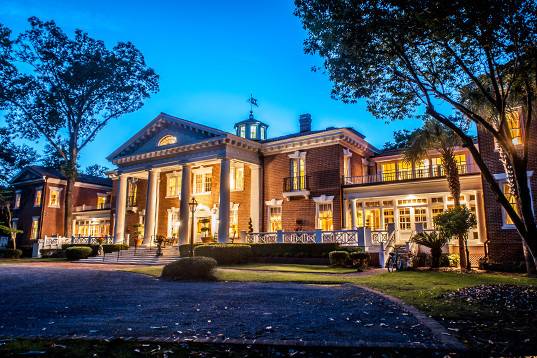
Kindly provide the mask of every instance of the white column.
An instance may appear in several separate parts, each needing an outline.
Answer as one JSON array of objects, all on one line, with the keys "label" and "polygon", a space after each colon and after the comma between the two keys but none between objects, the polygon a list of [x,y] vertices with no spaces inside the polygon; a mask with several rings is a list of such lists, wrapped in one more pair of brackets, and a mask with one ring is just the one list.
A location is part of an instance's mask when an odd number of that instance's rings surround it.
[{"label": "white column", "polygon": [[124,243],[125,221],[126,208],[127,200],[127,182],[128,178],[126,174],[121,174],[119,177],[118,187],[117,192],[116,205],[115,226],[114,243]]},{"label": "white column", "polygon": [[157,190],[158,186],[158,182],[160,171],[159,169],[154,168],[149,170],[148,176],[147,189],[147,195],[145,215],[144,239],[143,244],[145,245],[149,245],[155,234],[155,229],[157,209],[157,198],[158,194]]},{"label": "white column", "polygon": [[250,167],[251,174],[250,187],[250,215],[254,232],[260,232],[260,220],[261,214],[260,209],[261,205],[260,202],[261,198],[260,196],[261,188],[262,184],[260,179],[261,177],[261,169],[259,165],[252,164]]},{"label": "white column", "polygon": [[179,213],[180,217],[179,238],[179,242],[182,244],[189,242],[189,234],[190,216],[189,214],[190,210],[188,204],[191,198],[191,165],[184,165],[182,168],[181,195],[180,204],[180,209]]},{"label": "white column", "polygon": [[351,229],[355,230],[357,226],[356,221],[356,199],[352,199],[351,202]]},{"label": "white column", "polygon": [[221,159],[220,174],[219,206],[219,221],[218,238],[218,242],[222,243],[226,243],[229,235],[229,227],[230,205],[230,160],[227,158]]}]

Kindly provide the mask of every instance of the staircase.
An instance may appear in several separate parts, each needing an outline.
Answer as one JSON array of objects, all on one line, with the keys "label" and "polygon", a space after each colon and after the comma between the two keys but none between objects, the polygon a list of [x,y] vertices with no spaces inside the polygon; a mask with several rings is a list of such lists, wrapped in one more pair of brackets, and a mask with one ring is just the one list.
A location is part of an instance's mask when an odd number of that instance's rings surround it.
[{"label": "staircase", "polygon": [[145,265],[164,265],[180,258],[179,254],[178,247],[167,247],[162,249],[163,256],[156,257],[156,247],[140,247],[136,249],[132,246],[127,250],[120,250],[119,252],[109,253],[102,256],[97,256],[79,260],[80,263],[113,264]]}]

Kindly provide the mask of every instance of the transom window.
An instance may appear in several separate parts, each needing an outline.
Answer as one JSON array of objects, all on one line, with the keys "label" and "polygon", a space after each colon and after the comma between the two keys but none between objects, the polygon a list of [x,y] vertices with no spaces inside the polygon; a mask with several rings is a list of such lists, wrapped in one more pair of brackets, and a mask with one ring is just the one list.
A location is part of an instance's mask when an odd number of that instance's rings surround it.
[{"label": "transom window", "polygon": [[425,198],[413,198],[411,199],[401,199],[397,200],[398,205],[408,205],[423,204],[427,204],[427,199]]},{"label": "transom window", "polygon": [[164,146],[173,144],[177,143],[177,139],[175,136],[171,135],[164,135],[159,141],[157,146]]},{"label": "transom window", "polygon": [[175,173],[175,172],[167,175],[166,186],[166,197],[177,197],[180,195],[181,191],[181,173]]}]

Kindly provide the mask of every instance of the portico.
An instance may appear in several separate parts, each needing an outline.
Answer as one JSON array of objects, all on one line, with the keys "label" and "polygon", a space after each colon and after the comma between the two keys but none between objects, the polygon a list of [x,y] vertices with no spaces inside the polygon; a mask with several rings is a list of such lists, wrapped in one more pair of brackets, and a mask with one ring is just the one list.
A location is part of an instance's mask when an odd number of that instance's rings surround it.
[{"label": "portico", "polygon": [[245,235],[250,219],[254,230],[259,230],[261,201],[260,184],[261,169],[257,143],[177,118],[161,114],[109,157],[119,168],[113,177],[116,186],[114,236],[114,242],[131,244],[143,238],[143,245],[153,245],[156,236],[163,236],[177,243],[187,243],[191,222],[191,214],[187,204],[193,196],[199,204],[194,216],[195,241],[226,243]]}]

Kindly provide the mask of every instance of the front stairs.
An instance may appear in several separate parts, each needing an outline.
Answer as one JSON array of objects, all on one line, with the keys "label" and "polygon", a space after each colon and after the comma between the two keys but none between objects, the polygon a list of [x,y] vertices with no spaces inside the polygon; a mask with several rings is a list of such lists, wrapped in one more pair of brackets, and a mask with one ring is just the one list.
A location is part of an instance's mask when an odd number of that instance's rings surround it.
[{"label": "front stairs", "polygon": [[97,256],[79,260],[80,263],[113,264],[145,265],[164,265],[180,258],[178,247],[174,246],[169,246],[162,249],[163,256],[156,257],[156,247],[138,247],[136,250],[133,246],[126,250],[121,250],[118,252],[108,253],[103,256]]}]

